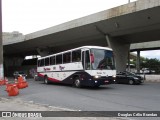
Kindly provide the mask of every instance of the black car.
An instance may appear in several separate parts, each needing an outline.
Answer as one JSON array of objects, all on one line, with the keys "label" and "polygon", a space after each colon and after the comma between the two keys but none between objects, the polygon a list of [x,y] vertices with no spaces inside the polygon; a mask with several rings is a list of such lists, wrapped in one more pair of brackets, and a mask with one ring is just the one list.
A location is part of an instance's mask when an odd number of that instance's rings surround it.
[{"label": "black car", "polygon": [[125,71],[126,72],[121,72],[116,75],[116,83],[123,83],[132,85],[133,84],[140,84],[144,82],[144,78],[139,75],[129,72]]},{"label": "black car", "polygon": [[26,77],[28,76],[22,71],[15,71],[13,74],[14,78],[16,78],[16,80],[19,76]]}]

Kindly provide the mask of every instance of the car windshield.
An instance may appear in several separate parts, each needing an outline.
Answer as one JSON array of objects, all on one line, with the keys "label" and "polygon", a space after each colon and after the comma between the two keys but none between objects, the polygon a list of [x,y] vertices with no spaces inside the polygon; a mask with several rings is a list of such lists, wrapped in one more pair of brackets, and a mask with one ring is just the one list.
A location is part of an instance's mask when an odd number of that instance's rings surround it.
[{"label": "car windshield", "polygon": [[125,71],[126,75],[135,76],[135,74],[130,72],[126,72]]},{"label": "car windshield", "polygon": [[19,71],[19,74],[24,74],[24,72],[23,71]]}]

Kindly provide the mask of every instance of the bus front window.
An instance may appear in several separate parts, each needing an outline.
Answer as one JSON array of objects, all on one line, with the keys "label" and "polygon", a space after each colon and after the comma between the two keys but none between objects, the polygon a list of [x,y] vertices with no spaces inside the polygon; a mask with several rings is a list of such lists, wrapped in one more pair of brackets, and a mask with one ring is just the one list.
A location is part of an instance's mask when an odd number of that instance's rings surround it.
[{"label": "bus front window", "polygon": [[99,69],[103,70],[103,69],[107,70],[111,70],[115,69],[114,59],[113,56],[113,52],[108,50],[98,49],[91,49],[91,53],[93,54],[94,58],[94,62],[92,62],[92,69],[95,70]]}]

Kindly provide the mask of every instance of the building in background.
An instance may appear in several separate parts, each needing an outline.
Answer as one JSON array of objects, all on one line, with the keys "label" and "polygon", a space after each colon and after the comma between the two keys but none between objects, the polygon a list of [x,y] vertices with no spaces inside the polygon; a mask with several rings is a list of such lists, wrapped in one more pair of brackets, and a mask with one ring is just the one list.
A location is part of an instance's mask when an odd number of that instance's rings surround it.
[{"label": "building in background", "polygon": [[23,36],[23,34],[17,31],[12,31],[14,32],[3,32],[2,35],[2,39],[5,40],[11,39],[16,37]]}]

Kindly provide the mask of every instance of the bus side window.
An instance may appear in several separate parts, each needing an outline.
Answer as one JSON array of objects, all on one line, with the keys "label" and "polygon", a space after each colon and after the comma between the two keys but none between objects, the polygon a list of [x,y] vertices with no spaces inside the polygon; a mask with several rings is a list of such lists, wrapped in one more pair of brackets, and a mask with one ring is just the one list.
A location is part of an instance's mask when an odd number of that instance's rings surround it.
[{"label": "bus side window", "polygon": [[80,62],[81,60],[81,50],[75,50],[77,51],[73,51],[72,54],[72,62]]},{"label": "bus side window", "polygon": [[52,56],[50,59],[50,65],[55,65],[55,56]]},{"label": "bus side window", "polygon": [[50,64],[49,65],[50,59],[49,58],[45,58],[45,66],[49,66]]},{"label": "bus side window", "polygon": [[42,60],[38,60],[38,62],[37,66],[40,67],[40,61]]},{"label": "bus side window", "polygon": [[56,64],[62,64],[62,54],[58,55],[56,57]]},{"label": "bus side window", "polygon": [[63,63],[70,63],[71,61],[71,52],[67,53],[64,53],[63,56]]},{"label": "bus side window", "polygon": [[40,67],[44,66],[44,59],[41,59],[40,62]]}]

